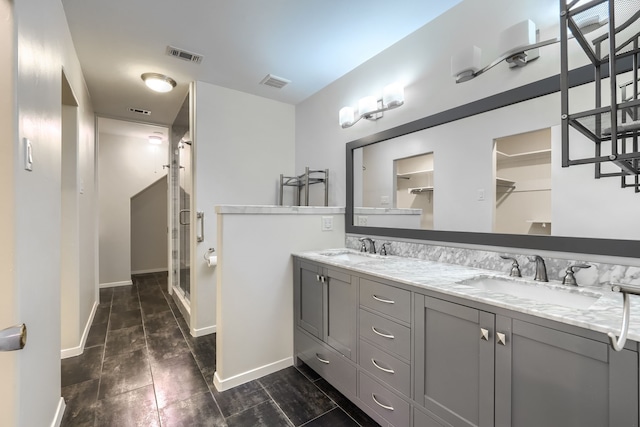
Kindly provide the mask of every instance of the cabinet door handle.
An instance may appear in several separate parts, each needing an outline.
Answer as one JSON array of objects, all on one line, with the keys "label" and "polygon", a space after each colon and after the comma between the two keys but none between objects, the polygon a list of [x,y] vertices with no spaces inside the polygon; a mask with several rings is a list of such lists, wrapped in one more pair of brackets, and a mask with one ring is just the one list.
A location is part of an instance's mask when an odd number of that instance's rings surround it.
[{"label": "cabinet door handle", "polygon": [[371,394],[371,395],[374,402],[381,407],[390,411],[394,411],[394,408],[391,406],[385,405],[379,402],[376,398],[374,393]]},{"label": "cabinet door handle", "polygon": [[489,330],[484,328],[481,328],[481,339],[487,341],[488,341],[489,337]]},{"label": "cabinet door handle", "polygon": [[381,298],[374,294],[372,294],[372,298],[377,301],[388,304],[395,304],[395,301],[382,298]]},{"label": "cabinet door handle", "polygon": [[316,358],[322,363],[326,364],[330,364],[330,361],[327,360],[322,358],[316,353]]},{"label": "cabinet door handle", "polygon": [[394,374],[395,374],[395,371],[393,369],[389,369],[381,367],[375,360],[376,359],[371,358],[371,361],[374,366],[380,370],[387,373]]},{"label": "cabinet door handle", "polygon": [[503,333],[499,333],[499,332],[497,333],[498,343],[504,346],[506,345],[506,335]]},{"label": "cabinet door handle", "polygon": [[393,339],[395,338],[394,335],[390,334],[386,334],[379,331],[373,326],[371,328],[373,332],[380,336],[385,337],[383,338]]},{"label": "cabinet door handle", "polygon": [[321,276],[317,274],[316,277],[316,279],[319,283],[321,281],[320,277]]}]

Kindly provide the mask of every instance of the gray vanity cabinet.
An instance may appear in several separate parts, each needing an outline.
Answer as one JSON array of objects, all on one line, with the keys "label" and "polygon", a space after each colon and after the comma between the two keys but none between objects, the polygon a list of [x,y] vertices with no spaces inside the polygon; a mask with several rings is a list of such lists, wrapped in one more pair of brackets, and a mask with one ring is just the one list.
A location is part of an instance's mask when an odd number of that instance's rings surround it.
[{"label": "gray vanity cabinet", "polygon": [[514,426],[521,427],[553,426],[574,427],[638,426],[638,353],[630,350],[615,352],[608,343],[523,321],[502,316],[496,316],[496,332],[504,335],[504,340],[496,341],[496,380],[495,393],[496,427]]},{"label": "gray vanity cabinet", "polygon": [[456,426],[473,426],[488,427],[494,425],[494,370],[495,348],[494,344],[495,314],[421,295],[416,295],[414,304],[416,316],[415,329],[415,361],[415,398],[422,406],[441,418]]},{"label": "gray vanity cabinet", "polygon": [[323,268],[315,264],[304,262],[299,262],[298,268],[295,269],[296,276],[295,299],[295,306],[296,324],[310,334],[319,339],[323,339],[324,330],[323,329],[323,295],[324,291],[321,276]]},{"label": "gray vanity cabinet", "polygon": [[299,267],[295,269],[296,273],[296,283],[294,295],[296,300],[295,311],[297,325],[313,336],[325,342],[344,356],[352,360],[356,360],[356,343],[357,299],[356,278],[342,271],[303,261],[297,261]]},{"label": "gray vanity cabinet", "polygon": [[505,427],[530,427],[551,426],[574,427],[638,426],[638,353],[630,350],[615,352],[606,341],[601,341],[561,330],[509,317],[422,295],[415,295],[415,321],[415,400],[427,410],[454,426]]}]

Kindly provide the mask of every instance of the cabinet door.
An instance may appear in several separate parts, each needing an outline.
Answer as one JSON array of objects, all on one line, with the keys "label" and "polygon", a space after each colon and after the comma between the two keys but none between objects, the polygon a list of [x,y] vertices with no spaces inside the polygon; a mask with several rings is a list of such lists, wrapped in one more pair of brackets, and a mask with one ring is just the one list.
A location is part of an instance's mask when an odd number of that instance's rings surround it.
[{"label": "cabinet door", "polygon": [[354,283],[357,279],[347,274],[333,270],[327,269],[325,272],[325,288],[326,292],[325,299],[327,306],[326,335],[324,339],[332,347],[350,359],[355,360],[356,336],[355,336],[357,317],[357,312],[355,287]]},{"label": "cabinet door", "polygon": [[295,308],[297,324],[302,328],[312,335],[323,340],[323,285],[320,279],[320,268],[312,264],[300,262],[299,267],[296,271]]},{"label": "cabinet door", "polygon": [[415,392],[416,400],[422,403],[425,408],[455,426],[475,426],[486,427],[494,425],[494,330],[495,317],[493,314],[429,297],[416,297],[416,335],[416,388]]},{"label": "cabinet door", "polygon": [[498,316],[496,330],[505,336],[504,346],[499,340],[496,346],[496,426],[531,427],[548,426],[577,427],[638,426],[638,353],[630,351],[615,352],[608,344],[549,328],[509,318]]}]

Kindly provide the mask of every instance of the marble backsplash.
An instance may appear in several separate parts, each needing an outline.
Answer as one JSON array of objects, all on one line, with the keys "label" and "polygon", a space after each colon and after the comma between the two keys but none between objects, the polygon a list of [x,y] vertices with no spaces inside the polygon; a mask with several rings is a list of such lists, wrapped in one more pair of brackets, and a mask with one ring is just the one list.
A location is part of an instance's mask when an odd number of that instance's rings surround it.
[{"label": "marble backsplash", "polygon": [[[511,252],[500,252],[443,246],[412,242],[400,241],[386,238],[382,241],[392,242],[387,254],[459,265],[509,273],[512,261],[504,260],[499,255],[506,255],[517,259],[523,277],[533,278],[535,273],[535,263],[528,260],[528,255]],[[605,288],[609,288],[612,283],[640,286],[640,267],[610,264],[578,259],[564,259],[548,257],[544,257],[549,281],[561,282],[569,265],[578,264],[589,264],[591,268],[581,269],[576,272],[575,277],[580,286],[593,286]],[[347,248],[359,250],[361,246],[357,235],[347,235],[345,244]],[[381,241],[376,246],[381,247]]]}]

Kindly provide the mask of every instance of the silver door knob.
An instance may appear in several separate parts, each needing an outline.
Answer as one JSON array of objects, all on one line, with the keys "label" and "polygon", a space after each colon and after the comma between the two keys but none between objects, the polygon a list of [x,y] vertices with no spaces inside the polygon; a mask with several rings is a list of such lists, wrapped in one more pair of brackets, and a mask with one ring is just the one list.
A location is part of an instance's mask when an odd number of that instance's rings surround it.
[{"label": "silver door knob", "polygon": [[19,350],[23,349],[26,344],[27,333],[26,324],[20,324],[0,331],[0,351],[10,351]]}]

